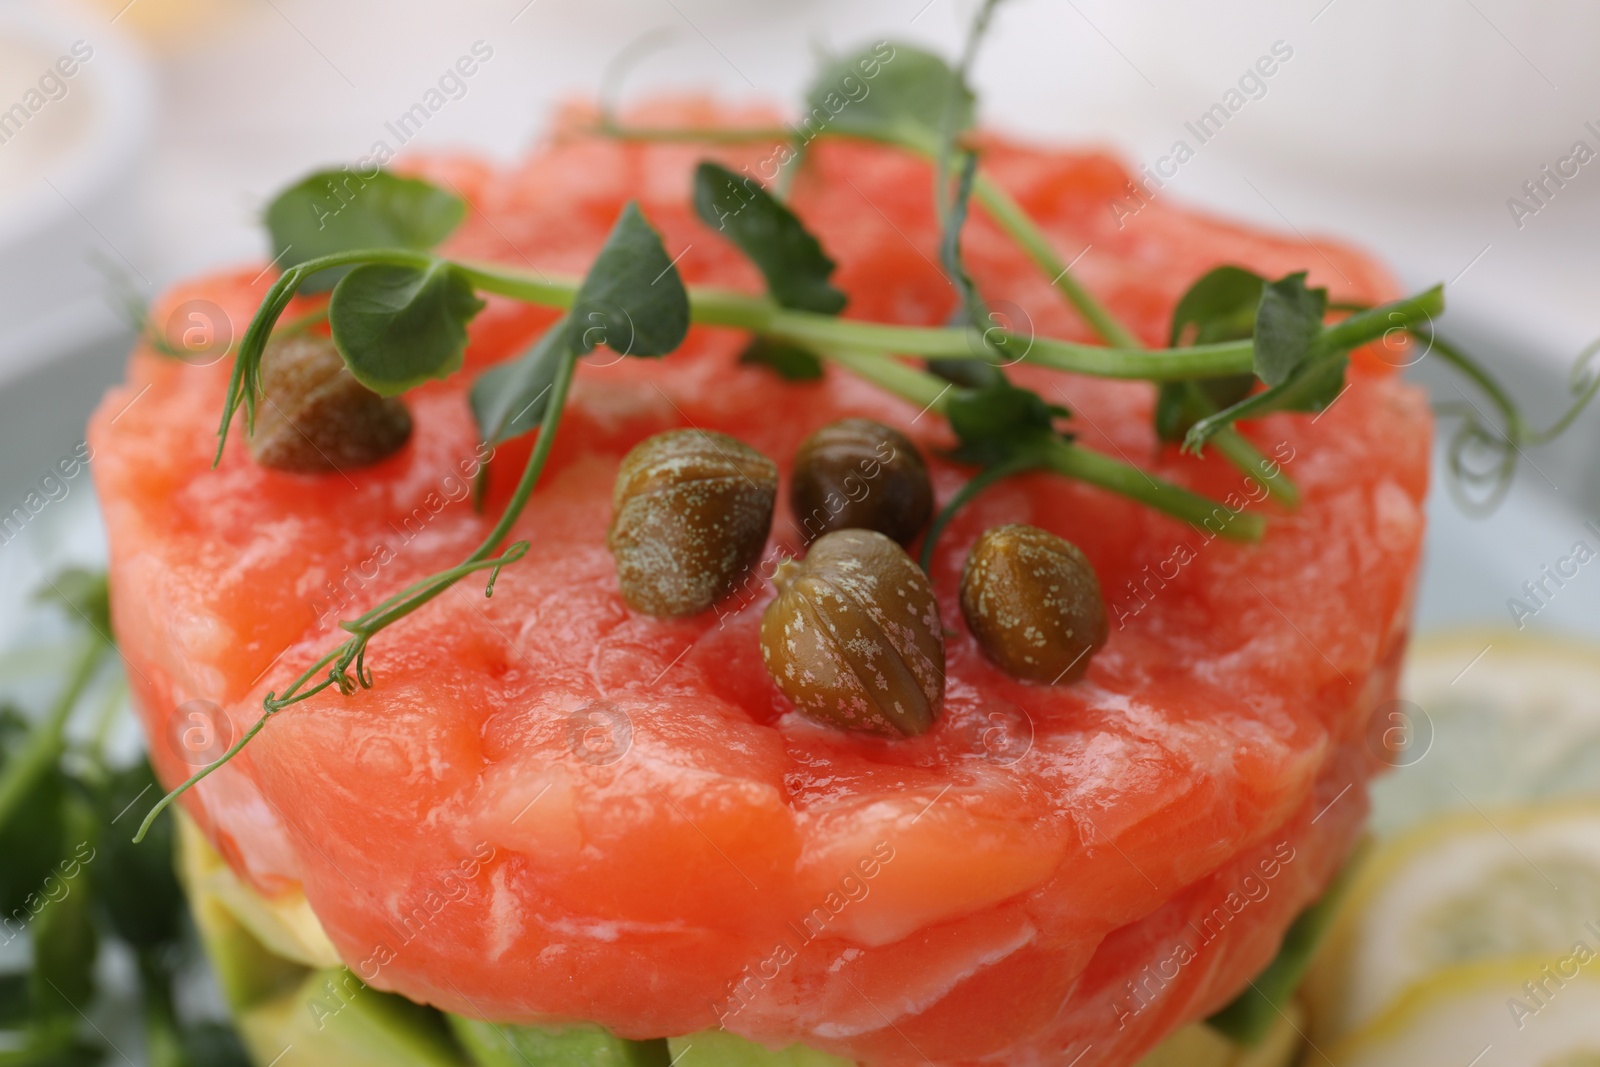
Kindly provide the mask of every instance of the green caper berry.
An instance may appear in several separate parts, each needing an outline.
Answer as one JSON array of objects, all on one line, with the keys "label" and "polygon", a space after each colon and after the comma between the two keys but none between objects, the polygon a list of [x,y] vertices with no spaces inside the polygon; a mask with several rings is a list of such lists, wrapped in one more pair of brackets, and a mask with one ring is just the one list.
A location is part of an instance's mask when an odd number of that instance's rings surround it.
[{"label": "green caper berry", "polygon": [[411,436],[412,417],[399,397],[386,398],[364,387],[352,376],[330,336],[302,333],[268,343],[260,361],[262,400],[249,444],[252,456],[262,466],[299,473],[346,471],[378,462],[400,449]]},{"label": "green caper berry", "polygon": [[831,531],[854,528],[879,531],[904,546],[909,546],[927,524],[933,508],[933,493],[926,465],[920,453],[905,435],[883,423],[861,418],[849,418],[825,425],[809,436],[795,453],[790,498],[792,510],[808,541]]},{"label": "green caper berry", "polygon": [[1081,550],[1067,541],[1034,526],[1015,524],[990,529],[982,535],[969,554],[961,580],[960,601],[965,620],[987,656],[1014,677],[1051,684],[1076,681],[1086,672],[1092,653],[1104,644],[1108,635],[1107,615],[1096,574]]},{"label": "green caper berry", "polygon": [[636,610],[657,617],[686,617],[707,609],[729,592],[758,559],[768,536],[777,493],[777,468],[771,460],[731,436],[711,431],[684,429],[657,434],[636,445],[622,461],[613,490],[614,515],[607,534],[623,597]]},{"label": "green caper berry", "polygon": [[928,577],[895,541],[873,530],[834,531],[816,540],[803,561],[785,561],[775,577],[780,592],[761,618],[761,644],[764,663],[780,690],[808,717],[844,728],[888,736],[917,735],[929,730],[942,710],[944,691],[944,637],[937,605]]}]

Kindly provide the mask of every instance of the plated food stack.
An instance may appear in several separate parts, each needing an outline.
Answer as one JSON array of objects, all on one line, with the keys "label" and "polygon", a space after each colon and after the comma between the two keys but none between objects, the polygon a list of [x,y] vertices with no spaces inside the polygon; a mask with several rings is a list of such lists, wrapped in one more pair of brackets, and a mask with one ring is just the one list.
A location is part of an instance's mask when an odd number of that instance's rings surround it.
[{"label": "plated food stack", "polygon": [[[1360,835],[1374,760],[1365,743],[1368,714],[1394,692],[1421,541],[1431,421],[1423,396],[1358,349],[1332,402],[1244,421],[1236,436],[1272,464],[1244,474],[1211,447],[1197,457],[1157,434],[1155,387],[1002,359],[1005,381],[1050,405],[1046,436],[1080,463],[1115,462],[1213,504],[1186,521],[1053,468],[1007,472],[929,531],[929,516],[987,464],[956,402],[981,390],[958,381],[926,403],[884,393],[889,359],[828,349],[825,370],[785,376],[715,309],[772,281],[694,207],[700,161],[755,174],[773,146],[648,143],[585,130],[591,116],[570,114],[551,144],[504,172],[466,158],[413,161],[408,172],[460,193],[468,211],[439,253],[455,263],[498,264],[534,287],[591,270],[641,214],[699,323],[666,359],[637,359],[656,326],[614,296],[574,373],[550,377],[560,429],[498,438],[474,420],[470,381],[536,342],[567,344],[590,282],[560,311],[491,294],[466,333],[465,371],[409,389],[401,413],[368,403],[363,441],[388,440],[375,462],[269,463],[260,442],[273,425],[272,359],[288,344],[328,351],[320,294],[290,290],[278,307],[302,338],[268,344],[253,448],[240,422],[211,466],[235,360],[184,361],[143,346],[91,424],[97,479],[109,528],[115,620],[159,774],[174,787],[273,712],[247,748],[187,792],[182,803],[240,880],[266,899],[301,891],[338,955],[364,983],[461,1016],[535,1027],[590,1023],[637,1042],[719,1029],[774,1049],[797,1044],[860,1063],[1124,1064],[1231,1000],[1273,957],[1290,922],[1317,899]],[[1120,230],[1106,207],[1128,176],[1107,157],[974,137],[984,179],[1007,193],[1078,272],[1143,346],[1164,347],[1177,302],[1208,269],[1236,263],[1272,279],[1306,268],[1345,303],[1374,304],[1395,295],[1384,271],[1345,247],[1261,234],[1156,202]],[[833,259],[849,322],[940,328],[964,298],[942,267],[929,162],[884,144],[819,137],[785,203]],[[985,211],[962,230],[964,267],[994,305],[1015,308],[1006,336],[1090,342],[1089,325]],[[179,286],[156,311],[209,300],[241,336],[273,281],[254,266]],[[365,642],[363,624],[337,626],[436,574],[490,571],[493,584],[452,583]],[[362,640],[351,674],[278,711],[290,681],[352,635]],[[174,742],[175,710],[210,701],[220,742],[199,759]],[[357,379],[373,384],[343,320],[369,267],[358,266],[333,294],[333,334]],[[496,561],[473,552],[518,499],[528,458],[544,466]],[[641,113],[649,124],[717,125],[729,117],[696,104]],[[1293,509],[1266,485],[1283,473],[1297,485]],[[350,399],[336,366],[312,386]]]}]

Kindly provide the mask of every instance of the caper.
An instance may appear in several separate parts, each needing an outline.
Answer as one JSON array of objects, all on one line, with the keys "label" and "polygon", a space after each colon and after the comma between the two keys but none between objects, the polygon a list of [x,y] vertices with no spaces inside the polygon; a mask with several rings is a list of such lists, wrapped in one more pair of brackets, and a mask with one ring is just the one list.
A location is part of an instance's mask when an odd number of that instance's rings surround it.
[{"label": "caper", "polygon": [[712,431],[685,429],[656,434],[634,447],[620,465],[613,492],[614,515],[606,539],[614,557],[623,598],[636,610],[658,617],[688,616],[707,609],[724,596],[758,559],[769,533],[777,491],[777,468],[771,460],[733,437]]},{"label": "caper", "polygon": [[344,471],[374,463],[402,448],[412,432],[412,419],[401,399],[379,396],[355,380],[330,336],[301,333],[269,343],[262,356],[260,370],[263,397],[249,444],[255,462],[270,468],[301,473]]},{"label": "caper", "polygon": [[969,553],[961,580],[960,601],[965,621],[988,657],[1013,676],[1051,684],[1078,680],[1086,672],[1091,654],[1108,639],[1108,622],[1097,576],[1083,552],[1070,542],[1033,526],[1014,524],[987,530]]},{"label": "caper", "polygon": [[795,455],[790,500],[795,517],[808,541],[836,529],[873,529],[908,547],[928,522],[933,507],[933,494],[927,468],[920,453],[906,436],[885,424],[862,418],[848,418],[820,427],[801,444]]},{"label": "caper", "polygon": [[944,687],[944,637],[937,605],[928,577],[895,541],[876,531],[850,529],[828,533],[813,543],[803,561],[786,561],[779,566],[775,579],[779,592],[761,621],[761,647],[766,668],[780,689],[801,712],[817,720],[850,729],[891,736],[921,734],[930,728],[942,710]]}]

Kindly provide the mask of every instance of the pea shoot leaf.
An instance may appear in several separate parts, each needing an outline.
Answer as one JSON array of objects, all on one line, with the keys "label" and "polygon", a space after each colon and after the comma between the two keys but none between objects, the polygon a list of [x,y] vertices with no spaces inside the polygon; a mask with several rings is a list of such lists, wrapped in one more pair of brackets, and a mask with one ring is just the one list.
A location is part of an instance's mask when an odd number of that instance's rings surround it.
[{"label": "pea shoot leaf", "polygon": [[1261,276],[1243,268],[1225,265],[1214,269],[1196,281],[1175,306],[1169,337],[1169,346],[1176,347],[1185,342],[1185,333],[1192,325],[1194,333],[1187,343],[1204,344],[1249,338],[1254,333],[1256,314],[1266,282]]},{"label": "pea shoot leaf", "polygon": [[[275,263],[282,268],[334,253],[370,248],[402,248],[425,251],[435,247],[459,225],[467,208],[461,199],[420,179],[395,176],[381,170],[367,178],[346,169],[316,171],[280,192],[266,209],[264,220],[269,233]],[[308,291],[331,288],[345,271],[328,271],[310,278],[302,287]]]},{"label": "pea shoot leaf", "polygon": [[694,184],[694,205],[701,220],[730,239],[759,267],[774,300],[784,307],[830,315],[842,311],[847,296],[828,282],[836,266],[794,213],[753,179],[737,174],[709,160],[697,166]]},{"label": "pea shoot leaf", "polygon": [[569,358],[567,318],[563,315],[520,357],[492,367],[477,378],[471,389],[470,401],[482,441],[494,445],[537,429],[546,411],[550,392],[562,359]]},{"label": "pea shoot leaf", "polygon": [[799,132],[809,138],[824,131],[901,144],[922,152],[936,153],[942,137],[968,129],[974,120],[975,96],[956,70],[938,55],[906,44],[881,41],[866,49],[831,61],[822,68],[808,92]]},{"label": "pea shoot leaf", "polygon": [[562,361],[588,352],[603,343],[624,356],[660,357],[675,349],[686,335],[689,321],[688,297],[679,275],[658,236],[634,203],[628,203],[577,292],[571,309],[520,357],[487,370],[474,383],[469,398],[482,440],[495,444],[534,430],[546,413],[550,390]]},{"label": "pea shoot leaf", "polygon": [[[1175,308],[1168,343],[1208,344],[1254,338],[1254,374],[1163,384],[1158,394],[1155,416],[1156,431],[1164,441],[1185,441],[1185,448],[1196,449],[1220,427],[1239,417],[1251,417],[1275,410],[1319,410],[1326,384],[1334,383],[1334,395],[1342,385],[1342,366],[1336,371],[1331,363],[1317,361],[1315,352],[1327,306],[1326,290],[1306,288],[1304,271],[1270,283],[1257,274],[1240,267],[1222,266],[1207,273],[1189,289]],[[1296,383],[1284,391],[1251,395],[1257,378],[1271,387]]]},{"label": "pea shoot leaf", "polygon": [[767,367],[787,381],[813,381],[823,378],[823,366],[819,357],[804,348],[788,342],[758,335],[752,339],[738,359],[741,364]]},{"label": "pea shoot leaf", "polygon": [[1254,334],[1254,368],[1258,377],[1271,387],[1281,384],[1308,359],[1321,332],[1327,307],[1326,289],[1309,289],[1305,286],[1306,272],[1299,272],[1262,287]]},{"label": "pea shoot leaf", "polygon": [[[1250,338],[1254,331],[1256,314],[1266,279],[1244,268],[1224,265],[1209,272],[1192,285],[1175,307],[1169,334],[1169,345],[1216,343]],[[1251,393],[1257,379],[1253,373],[1184,382],[1163,383],[1158,392],[1154,424],[1162,441],[1181,442],[1190,427],[1200,419],[1220,409],[1233,406]]]},{"label": "pea shoot leaf", "polygon": [[395,396],[429,379],[446,377],[462,365],[467,324],[484,306],[463,271],[438,258],[425,268],[380,264],[362,264],[350,272],[336,286],[328,309],[333,338],[355,378],[370,389],[384,396]]},{"label": "pea shoot leaf", "polygon": [[1254,393],[1230,407],[1198,420],[1186,433],[1183,448],[1197,453],[1206,441],[1220,429],[1240,419],[1257,418],[1276,411],[1321,412],[1343,392],[1348,356],[1346,352],[1324,352],[1307,359],[1294,369],[1284,381],[1261,392]]},{"label": "pea shoot leaf", "polygon": [[1036,393],[1001,381],[982,388],[952,392],[946,403],[945,414],[960,443],[950,455],[961,462],[993,465],[1013,460],[1021,453],[1035,447],[1042,438],[1055,436],[1054,420],[1069,414],[1066,408],[1048,403]]},{"label": "pea shoot leaf", "polygon": [[572,353],[583,355],[602,343],[624,356],[660,357],[674,350],[684,339],[689,323],[689,299],[677,270],[657,234],[634,203],[627,204],[579,289],[570,312],[567,330]]}]

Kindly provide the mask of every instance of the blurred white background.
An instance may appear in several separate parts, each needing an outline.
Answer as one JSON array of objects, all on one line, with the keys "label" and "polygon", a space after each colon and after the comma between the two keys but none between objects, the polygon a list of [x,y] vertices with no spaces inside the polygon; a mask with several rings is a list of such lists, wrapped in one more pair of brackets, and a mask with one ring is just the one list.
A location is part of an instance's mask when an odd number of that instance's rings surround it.
[{"label": "blurred white background", "polygon": [[[989,123],[1035,136],[1105,142],[1134,164],[1153,163],[1205,112],[1277,44],[1293,54],[1162,192],[1284,228],[1336,232],[1375,247],[1411,281],[1452,280],[1452,305],[1473,315],[1516,321],[1537,353],[1564,357],[1596,330],[1586,297],[1600,274],[1587,250],[1600,203],[1600,167],[1583,167],[1519,225],[1506,203],[1543,174],[1583,139],[1599,152],[1600,74],[1591,52],[1600,35],[1600,7],[1584,0],[1009,0],[975,71]],[[973,0],[816,0],[783,4],[721,0],[400,0],[103,0],[93,5],[17,1],[0,7],[9,37],[43,55],[85,38],[101,50],[82,70],[103,112],[142,94],[132,71],[102,61],[127,37],[146,52],[156,87],[144,144],[142,234],[123,216],[140,208],[125,200],[75,220],[94,248],[155,285],[180,274],[260,255],[256,212],[274,187],[312,165],[357,157],[476,40],[495,51],[465,95],[434,116],[416,143],[464,146],[509,158],[537,137],[555,101],[594,94],[606,63],[645,32],[666,29],[672,34],[629,78],[630,93],[668,85],[793,101],[817,52],[884,35],[920,40],[953,50],[972,14]],[[72,122],[92,149],[115,130],[86,131],[82,93],[52,104],[0,153],[0,217],[19,204],[41,213],[40,180],[65,165],[61,158],[11,161]],[[0,99],[8,105],[39,64],[6,56]],[[136,176],[121,160],[101,159],[105,181],[124,185]],[[5,245],[0,267],[14,283],[28,267]],[[53,19],[70,23],[40,47],[40,25]],[[147,117],[126,106],[115,124],[141,126]]]}]

